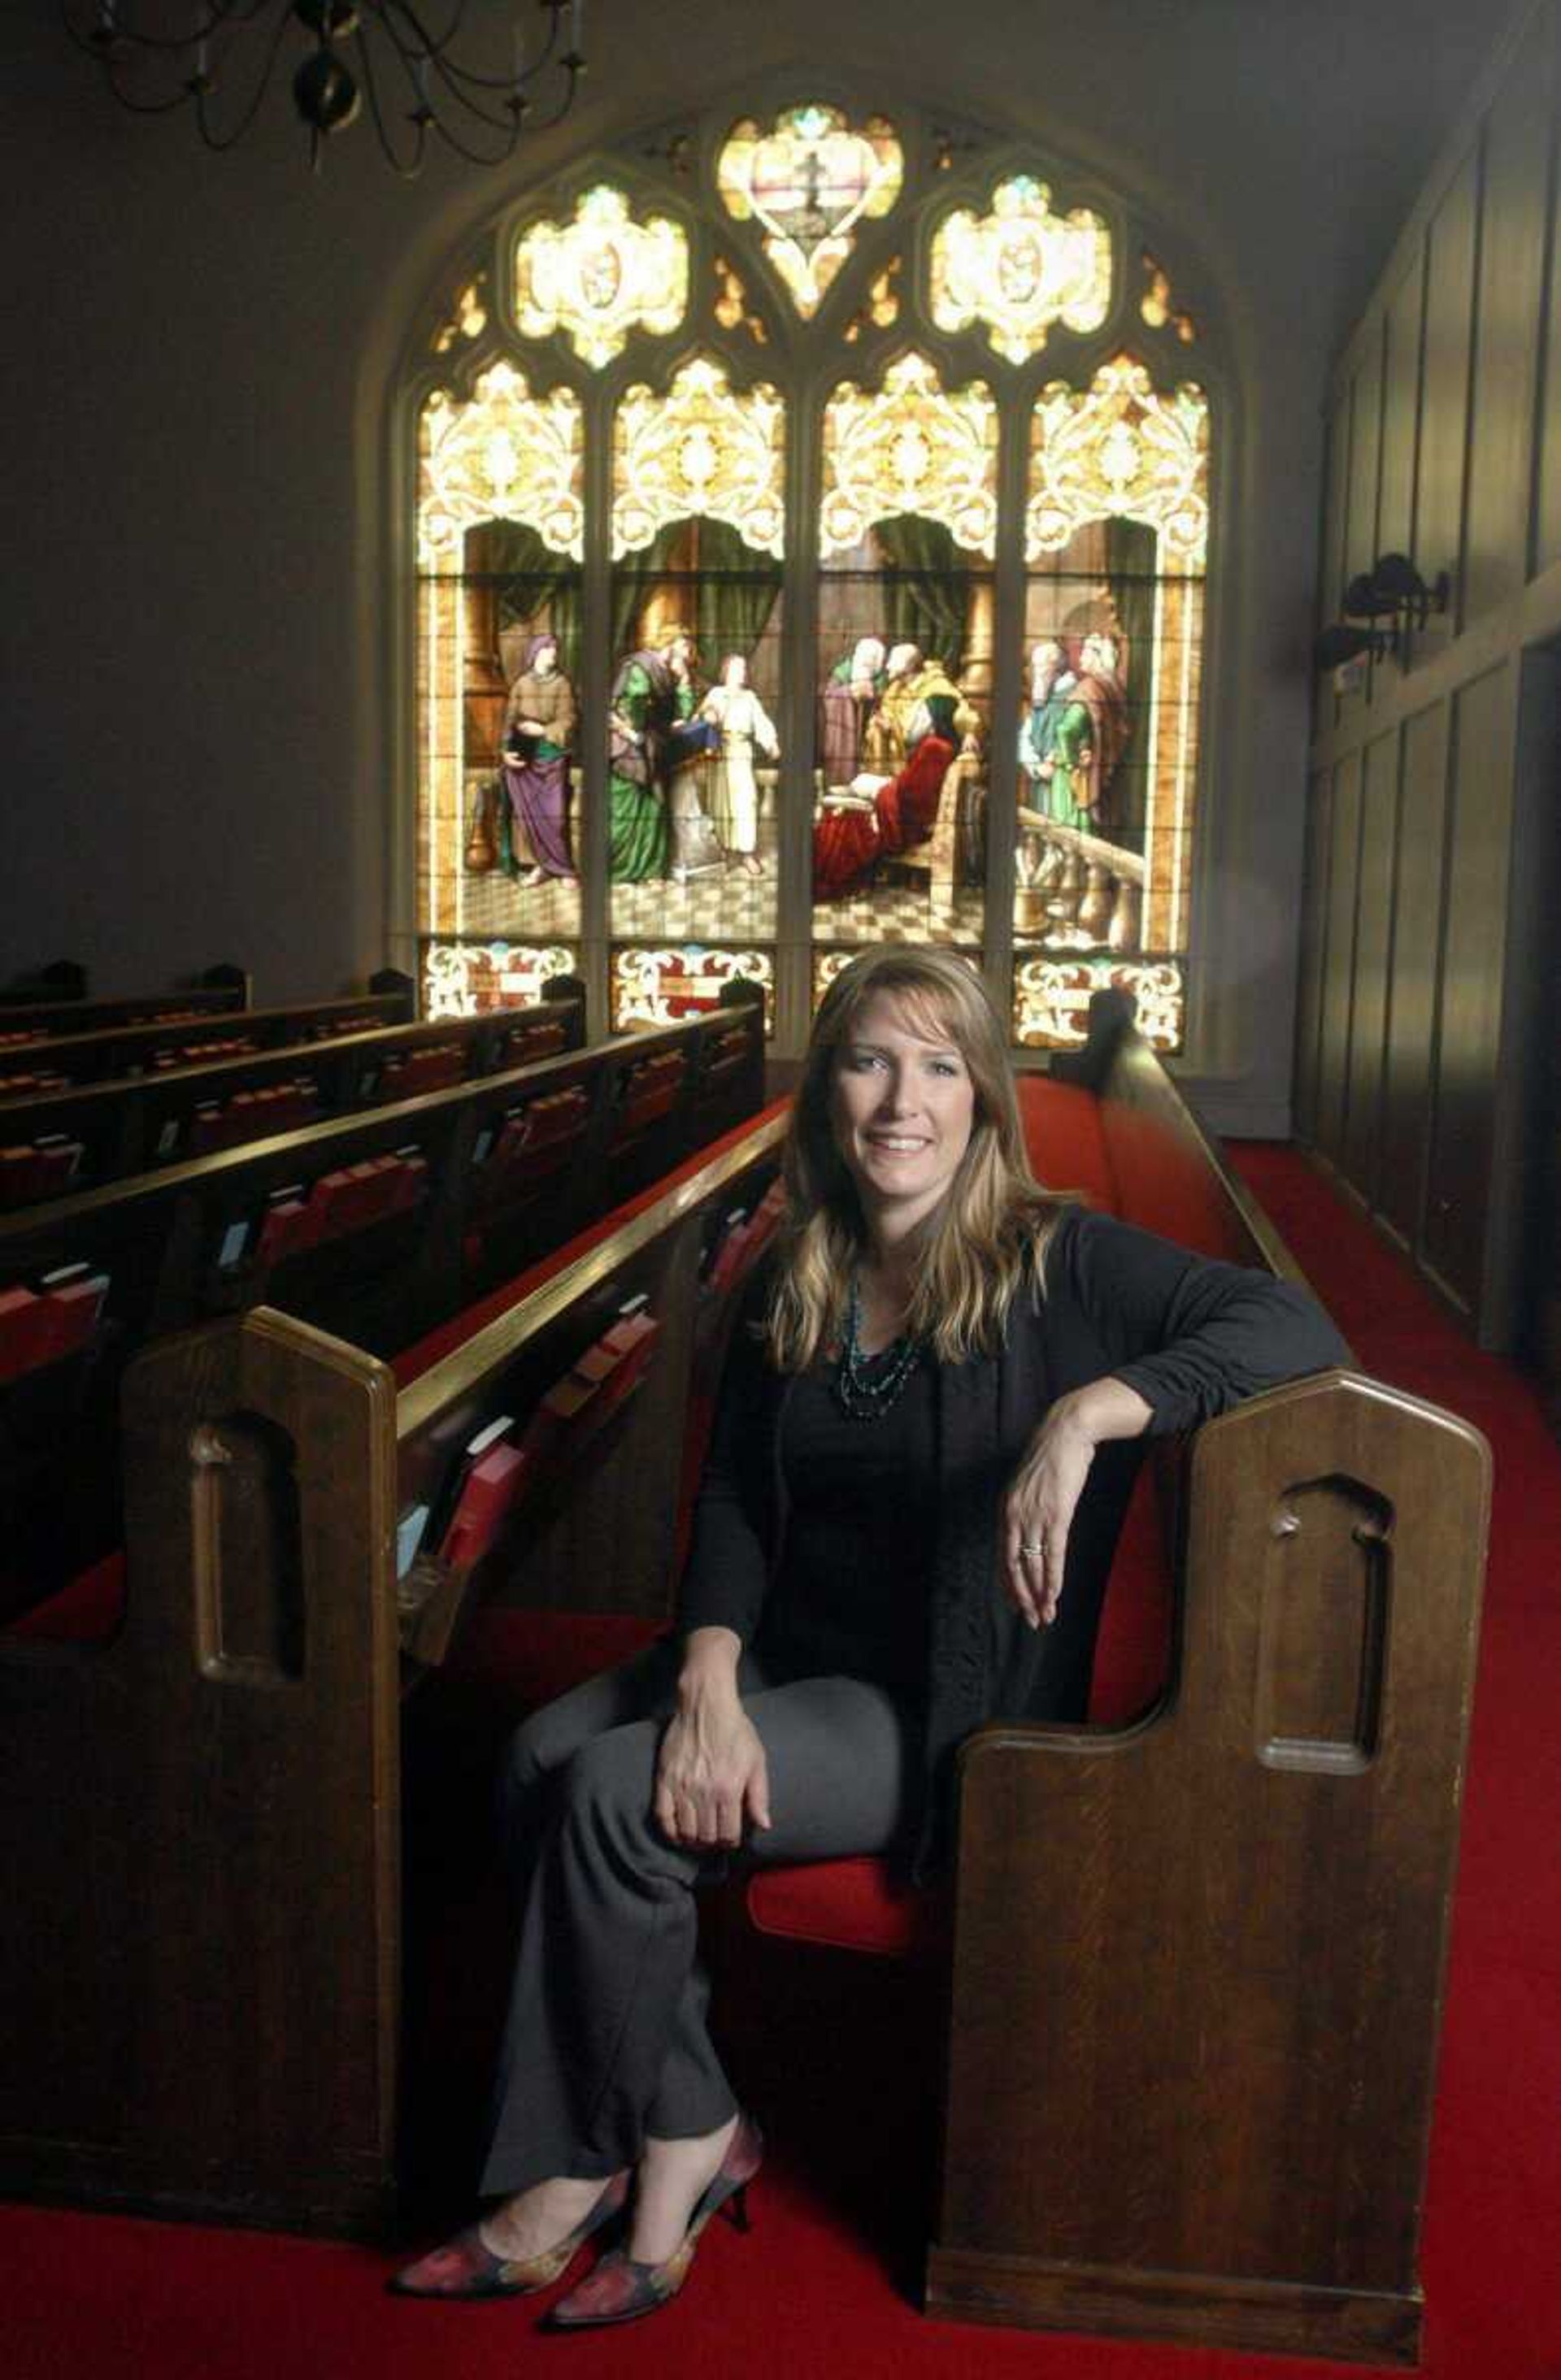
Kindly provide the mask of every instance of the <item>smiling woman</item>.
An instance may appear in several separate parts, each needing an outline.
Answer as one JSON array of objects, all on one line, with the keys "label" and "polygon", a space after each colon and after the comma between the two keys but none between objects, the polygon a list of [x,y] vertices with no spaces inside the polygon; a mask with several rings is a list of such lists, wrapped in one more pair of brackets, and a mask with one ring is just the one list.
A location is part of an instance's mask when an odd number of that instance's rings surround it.
[{"label": "smiling woman", "polygon": [[[879,1247],[909,1263],[909,1237],[941,1204],[969,1145],[974,1111],[974,1087],[957,1046],[889,991],[867,1001],[837,1058],[833,1089],[836,1142]],[[877,1341],[896,1335],[870,1321],[866,1336]]]},{"label": "smiling woman", "polygon": [[921,1876],[941,1858],[954,1751],[983,1718],[1082,1717],[1102,1596],[1144,1435],[1189,1427],[1258,1387],[1341,1360],[1342,1344],[1306,1296],[1264,1276],[1211,1263],[1047,1195],[1030,1172],[1002,1029],[973,971],[951,953],[882,947],[855,959],[830,985],[814,1026],[786,1149],[787,1214],[774,1270],[759,1278],[728,1358],[673,1634],[537,1714],[514,1737],[506,1776],[506,1827],[525,1903],[484,2188],[503,2201],[485,2220],[400,2277],[409,2293],[471,2296],[545,2287],[594,2233],[626,2215],[627,2235],[550,2313],[555,2325],[616,2323],[653,2311],[683,2285],[701,2228],[745,2190],[762,2155],[757,2128],[738,2110],[706,2028],[694,1895],[739,1852],[755,1864],[886,1852]]}]

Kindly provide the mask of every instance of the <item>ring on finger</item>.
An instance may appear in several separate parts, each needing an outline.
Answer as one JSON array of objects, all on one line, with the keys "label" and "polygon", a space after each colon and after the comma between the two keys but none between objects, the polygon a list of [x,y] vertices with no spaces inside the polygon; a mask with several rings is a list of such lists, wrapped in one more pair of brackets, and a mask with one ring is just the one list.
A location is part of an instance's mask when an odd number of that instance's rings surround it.
[{"label": "ring on finger", "polygon": [[1019,1550],[1022,1556],[1029,1558],[1037,1558],[1044,1553],[1044,1545],[1043,1541],[1030,1542],[1020,1542]]}]

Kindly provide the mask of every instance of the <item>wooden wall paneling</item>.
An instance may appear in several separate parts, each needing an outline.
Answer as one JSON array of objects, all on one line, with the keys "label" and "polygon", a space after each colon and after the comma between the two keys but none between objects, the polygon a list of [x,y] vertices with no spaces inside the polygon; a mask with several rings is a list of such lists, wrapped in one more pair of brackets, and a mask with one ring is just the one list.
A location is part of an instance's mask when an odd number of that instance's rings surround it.
[{"label": "wooden wall paneling", "polygon": [[1381,472],[1384,379],[1384,324],[1380,321],[1364,345],[1354,382],[1353,416],[1343,576],[1346,582],[1369,569],[1377,552],[1378,502]]},{"label": "wooden wall paneling", "polygon": [[1315,771],[1309,788],[1306,859],[1300,935],[1294,1099],[1294,1125],[1301,1141],[1311,1144],[1317,1136],[1319,1039],[1324,965],[1331,780],[1329,771]]},{"label": "wooden wall paneling", "polygon": [[1445,567],[1457,579],[1461,566],[1479,166],[1478,152],[1472,149],[1433,217],[1429,235],[1421,437],[1416,482],[1417,564],[1429,580]]},{"label": "wooden wall paneling", "polygon": [[1545,262],[1553,105],[1551,81],[1552,30],[1548,12],[1535,16],[1487,122],[1475,325],[1468,525],[1463,619],[1472,619],[1517,592],[1527,576],[1538,332]]},{"label": "wooden wall paneling", "polygon": [[[1532,566],[1536,575],[1561,561],[1561,109],[1553,109],[1549,198],[1549,263],[1542,340],[1542,360],[1536,438]],[[1551,6],[1553,89],[1561,90],[1561,6]]]},{"label": "wooden wall paneling", "polygon": [[[1491,1174],[1492,1196],[1478,1324],[1481,1344],[1506,1350],[1526,1345],[1553,1380],[1561,1385],[1555,1329],[1561,1313],[1554,1295],[1561,1285],[1561,1043],[1556,1023],[1561,978],[1555,925],[1561,900],[1561,639],[1525,651],[1519,663],[1513,775],[1514,796],[1501,1049],[1497,1072]],[[1549,1307],[1549,1335],[1541,1320]]]},{"label": "wooden wall paneling", "polygon": [[1471,1315],[1479,1305],[1491,1184],[1496,1074],[1501,1035],[1513,797],[1514,670],[1506,662],[1463,686],[1456,698],[1449,776],[1447,893],[1435,1067],[1435,1088],[1424,1252],[1426,1262],[1458,1305]]},{"label": "wooden wall paneling", "polygon": [[1350,1015],[1353,992],[1356,910],[1360,864],[1361,754],[1358,751],[1347,755],[1335,769],[1332,795],[1324,964],[1319,1044],[1316,1143],[1335,1163],[1342,1162],[1348,1078]]},{"label": "wooden wall paneling", "polygon": [[1353,992],[1342,1164],[1346,1176],[1372,1208],[1377,1204],[1381,1169],[1383,1084],[1400,746],[1397,729],[1372,740],[1364,753]]},{"label": "wooden wall paneling", "polygon": [[1385,324],[1381,478],[1377,528],[1381,552],[1416,552],[1415,507],[1425,292],[1425,249],[1423,241],[1388,304]]},{"label": "wooden wall paneling", "polygon": [[1382,1218],[1408,1248],[1421,1242],[1430,1123],[1436,992],[1440,961],[1445,832],[1447,705],[1437,702],[1405,722],[1392,902],[1393,917],[1385,1038],[1379,1208]]}]

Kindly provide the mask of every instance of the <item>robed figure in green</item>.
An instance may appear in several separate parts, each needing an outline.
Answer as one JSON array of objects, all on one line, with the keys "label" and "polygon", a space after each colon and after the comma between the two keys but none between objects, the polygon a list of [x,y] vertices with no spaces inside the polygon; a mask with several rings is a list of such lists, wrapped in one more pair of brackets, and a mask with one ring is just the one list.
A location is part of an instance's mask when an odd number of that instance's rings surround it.
[{"label": "robed figure in green", "polygon": [[610,875],[615,881],[664,880],[668,874],[669,832],[666,783],[671,738],[678,723],[690,718],[696,703],[691,639],[682,627],[669,625],[619,663],[611,693],[610,802]]}]

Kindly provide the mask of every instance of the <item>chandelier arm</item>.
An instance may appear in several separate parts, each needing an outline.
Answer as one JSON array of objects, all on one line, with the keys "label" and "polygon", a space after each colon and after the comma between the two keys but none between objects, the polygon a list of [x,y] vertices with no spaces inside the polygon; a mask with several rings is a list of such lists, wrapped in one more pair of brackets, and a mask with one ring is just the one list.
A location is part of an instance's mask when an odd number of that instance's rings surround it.
[{"label": "chandelier arm", "polygon": [[[472,148],[452,132],[438,116],[432,117],[432,128],[448,148],[469,164],[483,167],[492,167],[502,164],[514,153],[519,139],[520,124],[518,115],[513,119],[504,146],[494,152],[486,152]],[[481,120],[488,124],[493,120],[484,116]]]},{"label": "chandelier arm", "polygon": [[[207,18],[177,35],[160,35],[115,23],[113,37],[139,50],[177,55],[198,45],[238,22],[250,23],[262,14],[270,0],[250,0],[250,5],[240,6],[240,0],[206,0]],[[59,0],[59,13],[68,33],[78,46],[102,60],[109,44],[95,35],[78,30],[69,0]]]},{"label": "chandelier arm", "polygon": [[584,69],[584,60],[570,53],[558,62],[567,70],[568,79],[565,94],[556,110],[551,116],[533,122],[530,128],[535,134],[549,131],[563,122],[573,107],[579,75]]},{"label": "chandelier arm", "polygon": [[437,42],[430,34],[417,8],[407,0],[382,0],[378,20],[409,71],[432,69],[451,96],[494,129],[502,131],[507,128],[503,119],[485,114],[479,103],[459,87],[465,81],[481,90],[515,91],[514,77],[495,78],[471,74],[456,67],[442,55],[443,45],[454,37],[460,15]]},{"label": "chandelier arm", "polygon": [[[382,0],[378,12],[381,22],[404,58],[421,59],[435,67],[452,92],[469,105],[473,104],[457,85],[483,91],[515,92],[518,83],[529,82],[544,70],[553,58],[567,0],[539,0],[539,5],[549,10],[551,20],[542,53],[524,67],[519,77],[483,75],[443,55],[459,30],[466,0],[462,0],[445,31],[435,39],[428,30],[412,0]],[[412,40],[405,48],[392,18],[403,20]],[[496,118],[483,117],[497,128]]]},{"label": "chandelier arm", "polygon": [[194,99],[198,130],[204,145],[214,153],[222,153],[234,147],[250,130],[268,92],[289,18],[289,10],[284,9],[278,15],[264,60],[248,103],[226,136],[219,137],[209,129],[206,104],[207,93],[198,81],[189,86],[189,95]]},{"label": "chandelier arm", "polygon": [[[354,38],[372,118],[383,156],[393,172],[401,179],[410,181],[421,174],[426,149],[427,122],[416,114],[409,119],[414,125],[415,143],[409,162],[403,162],[394,146],[380,101],[371,45],[361,27]],[[402,55],[397,43],[397,55]]]}]

